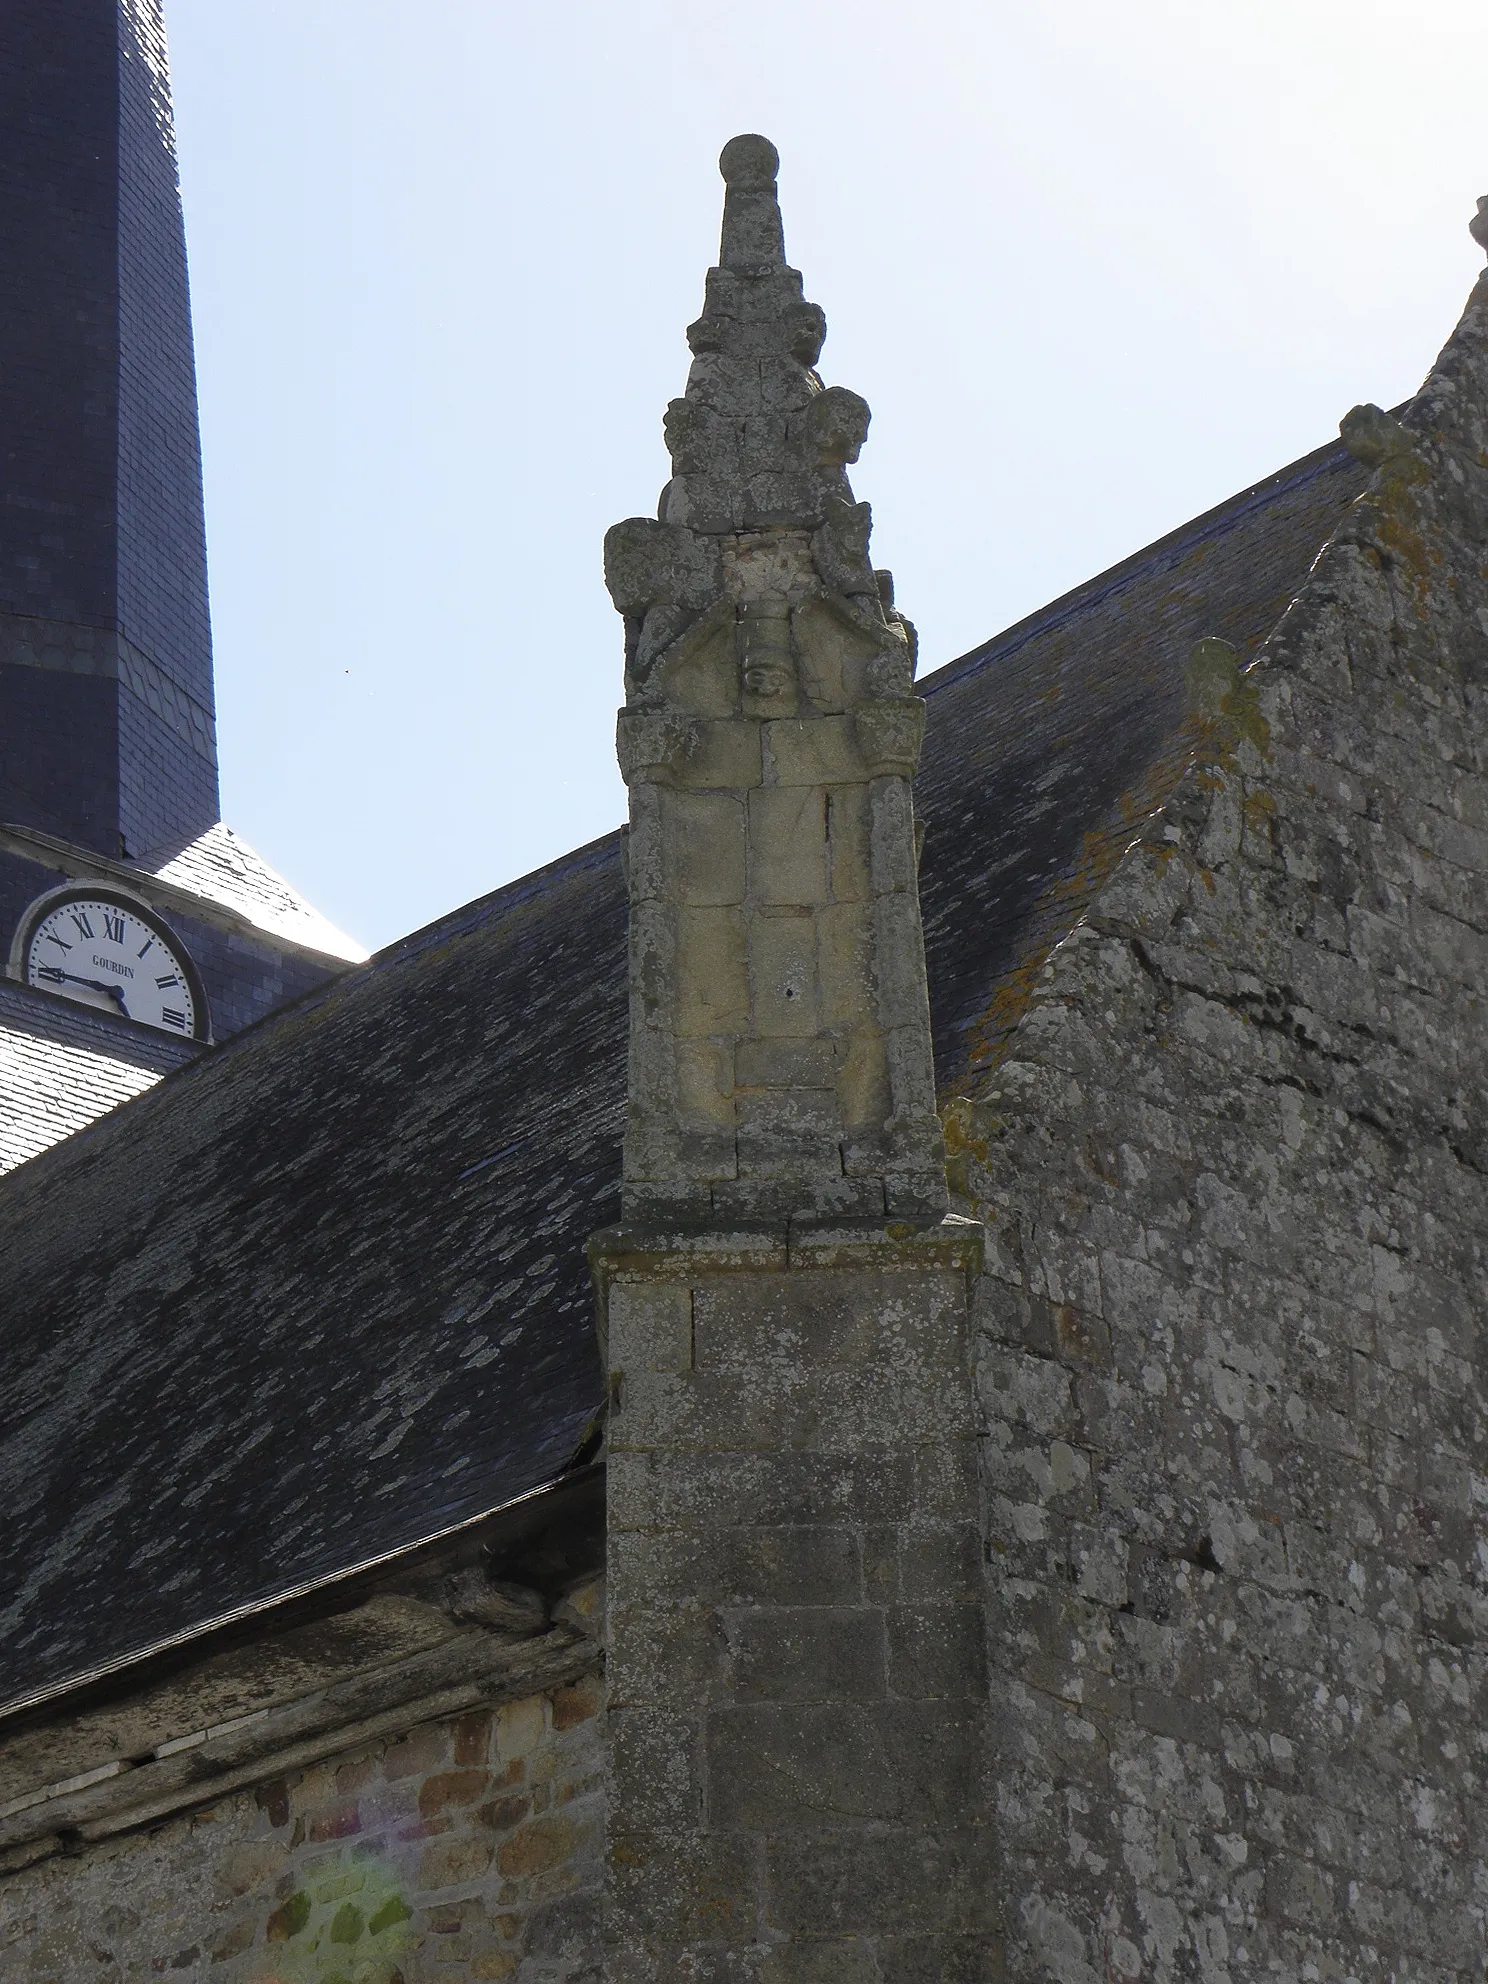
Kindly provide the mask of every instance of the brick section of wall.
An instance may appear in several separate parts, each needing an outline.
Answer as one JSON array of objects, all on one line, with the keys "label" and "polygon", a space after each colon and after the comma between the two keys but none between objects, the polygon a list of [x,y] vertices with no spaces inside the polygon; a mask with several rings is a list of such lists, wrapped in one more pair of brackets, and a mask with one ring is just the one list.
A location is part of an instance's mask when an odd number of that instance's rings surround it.
[{"label": "brick section of wall", "polygon": [[467,1984],[467,1980],[512,1980],[512,1984],[597,1984],[601,1832],[600,1683],[596,1676],[548,1695],[413,1729],[404,1740],[357,1752],[80,1856],[0,1878],[0,1972],[10,1984],[75,1984],[83,1976],[118,1984],[151,1984],[162,1976],[235,1984]]},{"label": "brick section of wall", "polygon": [[977,1251],[963,1227],[960,1243],[935,1234],[881,1250],[883,1268],[783,1265],[699,1247],[669,1263],[607,1252],[612,1400],[609,1428],[610,1778],[606,1941],[611,1984],[665,1984],[726,1978],[740,1984],[926,1984],[942,1978],[977,1984],[999,1975],[984,1733],[985,1689],[965,1257]]},{"label": "brick section of wall", "polygon": [[988,1094],[951,1111],[960,1183],[989,1221],[998,1256],[981,1301],[1001,1821],[1009,1902],[1008,1976],[1022,1984],[1233,1984],[1246,1977],[1456,1984],[1482,1979],[1488,1943],[1488,1580],[1485,1068],[1488,1064],[1488,854],[1482,546],[1488,539],[1488,277],[1441,363],[1392,449],[1254,672],[1231,686],[1216,768],[1195,775],[1053,965]]}]

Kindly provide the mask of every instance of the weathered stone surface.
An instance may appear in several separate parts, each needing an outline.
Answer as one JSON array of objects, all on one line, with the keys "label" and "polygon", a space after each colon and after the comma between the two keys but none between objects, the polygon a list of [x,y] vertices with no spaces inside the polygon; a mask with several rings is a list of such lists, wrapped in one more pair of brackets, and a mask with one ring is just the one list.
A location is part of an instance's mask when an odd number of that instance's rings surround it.
[{"label": "weathered stone surface", "polygon": [[[943,1159],[934,1109],[910,780],[918,760],[925,712],[913,693],[913,636],[868,560],[869,506],[855,503],[845,473],[867,435],[868,407],[845,387],[824,388],[812,370],[825,326],[785,261],[772,146],[752,136],[726,147],[723,246],[690,340],[696,354],[685,397],[669,406],[664,429],[674,468],[656,519],[619,523],[606,538],[606,581],[627,625],[626,701],[617,749],[631,792],[631,1058],[625,1184],[626,1217],[660,1220],[816,1216],[934,1220],[944,1212]],[[780,1078],[791,1048],[810,1041],[831,1049],[831,1066],[801,1085]],[[895,1028],[919,1034],[918,1052],[890,1040]]]},{"label": "weathered stone surface", "polygon": [[821,1228],[815,1237],[731,1246],[724,1236],[604,1235],[592,1249],[609,1318],[610,1732],[606,1962],[610,1979],[984,1977],[997,1975],[975,1416],[970,1373],[969,1279],[982,1259],[979,1228],[951,1222],[924,1232]]},{"label": "weathered stone surface", "polygon": [[1488,1040],[1488,893],[1477,839],[1488,657],[1488,277],[1426,386],[1398,423],[1368,412],[1344,424],[1378,470],[1254,668],[1230,681],[1204,656],[1201,762],[1053,960],[1008,1053],[981,1091],[952,1106],[957,1183],[989,1224],[993,1267],[978,1299],[999,1803],[1011,1979],[1476,1979],[1488,1954],[1482,1809],[1488,1520],[1478,1484],[1488,1429],[1483,1241],[1488,1215],[1481,1122]]}]

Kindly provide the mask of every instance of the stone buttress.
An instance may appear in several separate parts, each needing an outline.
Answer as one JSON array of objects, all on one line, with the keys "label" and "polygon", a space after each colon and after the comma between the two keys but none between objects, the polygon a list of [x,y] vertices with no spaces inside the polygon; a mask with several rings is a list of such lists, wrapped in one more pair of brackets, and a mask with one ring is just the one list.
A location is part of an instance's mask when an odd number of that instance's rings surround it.
[{"label": "stone buttress", "polygon": [[605,1945],[612,1978],[871,1979],[993,1976],[983,1644],[968,1310],[982,1230],[946,1216],[944,1153],[934,1096],[911,788],[923,726],[910,629],[868,553],[870,517],[845,477],[867,434],[867,405],[813,371],[826,326],[785,261],[772,145],[743,136],[722,153],[726,193],[720,266],[709,272],[687,391],[665,417],[674,470],[655,519],[618,524],[606,540],[606,579],[628,629],[619,754],[630,792],[630,1067],[622,1226],[591,1244],[609,1355],[610,1783]]}]

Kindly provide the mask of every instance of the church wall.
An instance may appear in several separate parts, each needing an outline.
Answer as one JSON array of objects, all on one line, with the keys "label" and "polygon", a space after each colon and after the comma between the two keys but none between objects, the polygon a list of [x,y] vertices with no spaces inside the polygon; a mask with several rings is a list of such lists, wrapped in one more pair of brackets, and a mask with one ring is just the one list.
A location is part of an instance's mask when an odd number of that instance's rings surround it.
[{"label": "church wall", "polygon": [[466,1979],[565,1984],[596,1978],[602,1821],[600,1686],[597,1676],[492,1711],[423,1724],[398,1740],[368,1747],[237,1794],[164,1826],[0,1877],[0,1974],[8,1984],[127,1984],[164,1977],[229,1984],[464,1984]]},{"label": "church wall", "polygon": [[1443,1984],[1482,1976],[1488,1944],[1488,1550],[1485,1068],[1488,1064],[1488,778],[1482,728],[1488,633],[1479,612],[1487,515],[1488,278],[1452,348],[1391,453],[1253,675],[1232,679],[1215,708],[1215,767],[1194,775],[1046,973],[1041,994],[985,1094],[952,1108],[955,1181],[987,1222],[995,1262],[979,1305],[997,1774],[1011,1980],[1087,1984],[1275,1977]]}]

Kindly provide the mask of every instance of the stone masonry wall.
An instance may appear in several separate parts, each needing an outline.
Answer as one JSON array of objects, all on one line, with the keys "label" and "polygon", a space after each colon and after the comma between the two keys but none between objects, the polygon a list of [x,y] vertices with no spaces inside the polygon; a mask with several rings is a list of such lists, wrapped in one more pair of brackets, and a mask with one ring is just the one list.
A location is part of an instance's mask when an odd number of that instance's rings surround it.
[{"label": "stone masonry wall", "polygon": [[587,1984],[596,1979],[602,1818],[601,1685],[597,1675],[546,1695],[414,1729],[403,1740],[360,1750],[109,1845],[0,1878],[0,1975],[10,1984],[126,1984],[163,1977],[220,1984],[445,1984],[512,1979],[518,1984]]},{"label": "stone masonry wall", "polygon": [[1029,1984],[1237,1984],[1244,1978],[1426,1984],[1482,1980],[1488,1960],[1488,1284],[1488,1010],[1488,276],[1403,429],[1378,414],[1355,424],[1379,471],[1253,672],[1231,685],[1219,765],[1192,777],[1047,972],[1042,994],[985,1094],[952,1105],[953,1180],[987,1221],[995,1265],[980,1294],[999,1815],[1008,1902],[1008,1978]]},{"label": "stone masonry wall", "polygon": [[980,1263],[980,1230],[948,1226],[895,1242],[792,1251],[706,1242],[648,1253],[606,1245],[611,1384],[609,1483],[610,1737],[606,1943],[609,1984],[991,1984],[1000,1975],[990,1814],[967,1276]]}]

